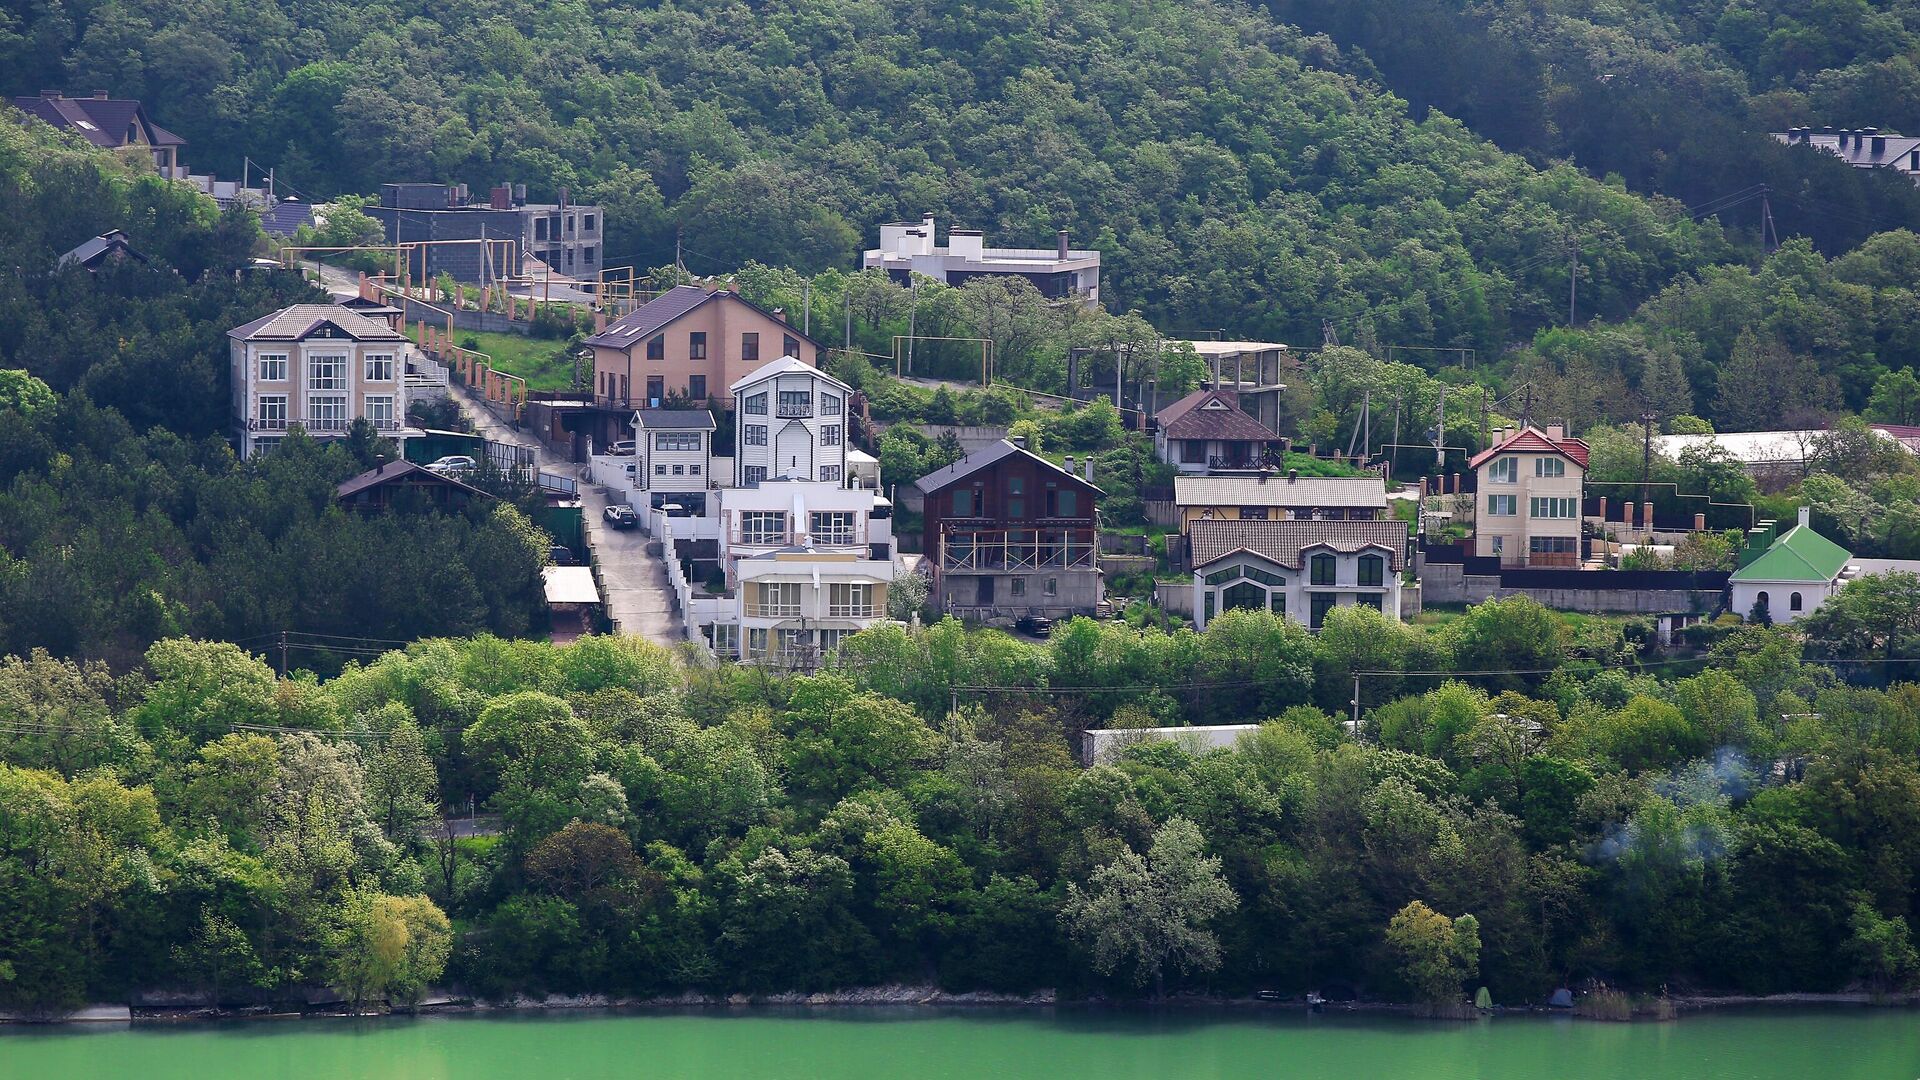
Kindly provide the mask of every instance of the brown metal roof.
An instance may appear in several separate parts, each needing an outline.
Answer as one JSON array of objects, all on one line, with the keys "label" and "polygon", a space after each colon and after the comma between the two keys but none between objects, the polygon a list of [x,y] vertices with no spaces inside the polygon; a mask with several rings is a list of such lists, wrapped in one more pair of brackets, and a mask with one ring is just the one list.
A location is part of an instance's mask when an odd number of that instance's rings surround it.
[{"label": "brown metal roof", "polygon": [[1390,567],[1397,572],[1403,566],[1408,536],[1407,524],[1401,521],[1225,520],[1200,519],[1190,523],[1189,536],[1192,564],[1196,570],[1242,550],[1294,570],[1303,567],[1305,554],[1311,548],[1324,547],[1339,553],[1352,553],[1372,546],[1388,551]]},{"label": "brown metal roof", "polygon": [[355,476],[339,484],[336,489],[336,499],[344,499],[371,488],[408,479],[421,480],[462,490],[479,497],[494,498],[491,494],[451,476],[440,474],[406,461],[397,461],[384,464]]},{"label": "brown metal roof", "polygon": [[1176,439],[1239,441],[1276,441],[1280,437],[1241,409],[1235,393],[1218,390],[1201,390],[1169,406],[1159,414],[1160,425],[1167,437]]}]

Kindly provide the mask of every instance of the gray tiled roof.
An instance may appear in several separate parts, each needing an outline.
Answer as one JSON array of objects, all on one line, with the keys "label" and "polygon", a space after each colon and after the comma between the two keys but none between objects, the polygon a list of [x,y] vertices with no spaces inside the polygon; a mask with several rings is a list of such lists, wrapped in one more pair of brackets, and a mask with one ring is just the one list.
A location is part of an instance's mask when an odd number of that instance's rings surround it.
[{"label": "gray tiled roof", "polygon": [[1235,393],[1218,390],[1199,390],[1162,409],[1156,419],[1169,438],[1182,439],[1237,441],[1277,441],[1280,437],[1241,409]]},{"label": "gray tiled roof", "polygon": [[1174,483],[1175,503],[1183,507],[1200,506],[1337,507],[1385,509],[1388,503],[1384,479],[1377,476],[1351,477],[1297,477],[1290,480],[1283,472],[1250,476],[1177,476]]},{"label": "gray tiled roof", "polygon": [[914,485],[924,494],[932,494],[969,475],[1013,455],[1025,455],[1051,471],[1077,481],[1097,493],[1103,493],[1098,487],[1055,464],[1004,439],[964,457],[952,464],[920,478]]},{"label": "gray tiled roof", "polygon": [[337,305],[301,304],[287,307],[229,331],[229,337],[245,340],[299,340],[322,323],[331,323],[354,339],[364,341],[406,341],[405,337],[384,322],[371,319],[352,309]]},{"label": "gray tiled roof", "polygon": [[605,329],[584,340],[587,345],[614,348],[627,348],[645,340],[657,331],[718,294],[695,285],[681,285],[673,288],[608,325]]},{"label": "gray tiled roof", "polygon": [[1202,519],[1190,523],[1189,534],[1192,567],[1198,569],[1242,549],[1289,568],[1300,569],[1306,550],[1320,545],[1341,553],[1356,552],[1368,547],[1382,547],[1390,552],[1389,565],[1397,572],[1403,565],[1408,535],[1407,524],[1401,521],[1223,520]]},{"label": "gray tiled roof", "polygon": [[716,425],[712,416],[707,410],[679,410],[651,409],[638,411],[639,426],[647,430],[680,430],[713,431]]}]

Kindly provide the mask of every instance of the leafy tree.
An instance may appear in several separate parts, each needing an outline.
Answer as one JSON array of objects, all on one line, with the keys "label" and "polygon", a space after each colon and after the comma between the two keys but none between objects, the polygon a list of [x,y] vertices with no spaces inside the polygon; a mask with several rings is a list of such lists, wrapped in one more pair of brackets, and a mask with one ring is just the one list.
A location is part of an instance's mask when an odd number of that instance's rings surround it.
[{"label": "leafy tree", "polygon": [[1387,944],[1396,956],[1401,977],[1412,988],[1418,1001],[1431,1005],[1446,1005],[1460,1002],[1463,983],[1478,974],[1481,946],[1478,921],[1470,914],[1449,919],[1416,899],[1398,911],[1389,923],[1386,934]]},{"label": "leafy tree", "polygon": [[1067,934],[1088,949],[1095,969],[1108,976],[1125,966],[1136,986],[1152,985],[1156,997],[1164,996],[1167,968],[1186,974],[1210,972],[1220,965],[1220,945],[1208,923],[1238,906],[1239,899],[1222,877],[1220,858],[1204,854],[1205,839],[1192,821],[1174,816],[1156,830],[1146,856],[1124,847],[1112,861],[1094,870],[1085,889],[1071,882],[1059,919]]}]

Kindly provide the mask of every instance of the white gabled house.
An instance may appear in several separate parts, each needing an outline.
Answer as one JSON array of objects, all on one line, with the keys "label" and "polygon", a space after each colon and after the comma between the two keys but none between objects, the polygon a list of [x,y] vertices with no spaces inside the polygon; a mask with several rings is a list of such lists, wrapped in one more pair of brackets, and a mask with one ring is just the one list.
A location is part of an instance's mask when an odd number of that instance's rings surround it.
[{"label": "white gabled house", "polygon": [[705,513],[710,490],[714,484],[711,442],[716,427],[712,414],[703,409],[671,410],[638,410],[633,414],[634,445],[634,488],[646,492],[648,505],[656,509],[673,504],[694,515]]},{"label": "white gabled house", "polygon": [[846,384],[789,355],[759,368],[732,385],[736,422],[734,486],[749,489],[768,479],[785,478],[846,485],[849,475],[847,400],[852,392]]}]

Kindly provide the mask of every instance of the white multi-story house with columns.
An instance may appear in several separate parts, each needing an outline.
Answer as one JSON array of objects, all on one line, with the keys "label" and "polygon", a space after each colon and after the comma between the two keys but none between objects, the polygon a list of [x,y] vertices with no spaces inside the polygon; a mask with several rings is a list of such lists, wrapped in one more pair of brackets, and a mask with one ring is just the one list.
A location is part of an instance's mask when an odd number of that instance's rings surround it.
[{"label": "white multi-story house with columns", "polygon": [[407,360],[412,347],[405,336],[390,325],[339,305],[292,305],[230,331],[231,408],[239,451],[243,458],[278,444],[293,427],[319,438],[344,436],[355,419],[365,417],[383,436],[405,438]]},{"label": "white multi-story house with columns", "polygon": [[734,486],[749,489],[768,479],[787,478],[843,485],[848,482],[848,399],[852,391],[846,384],[789,355],[762,366],[732,385],[737,429],[734,462]]}]

